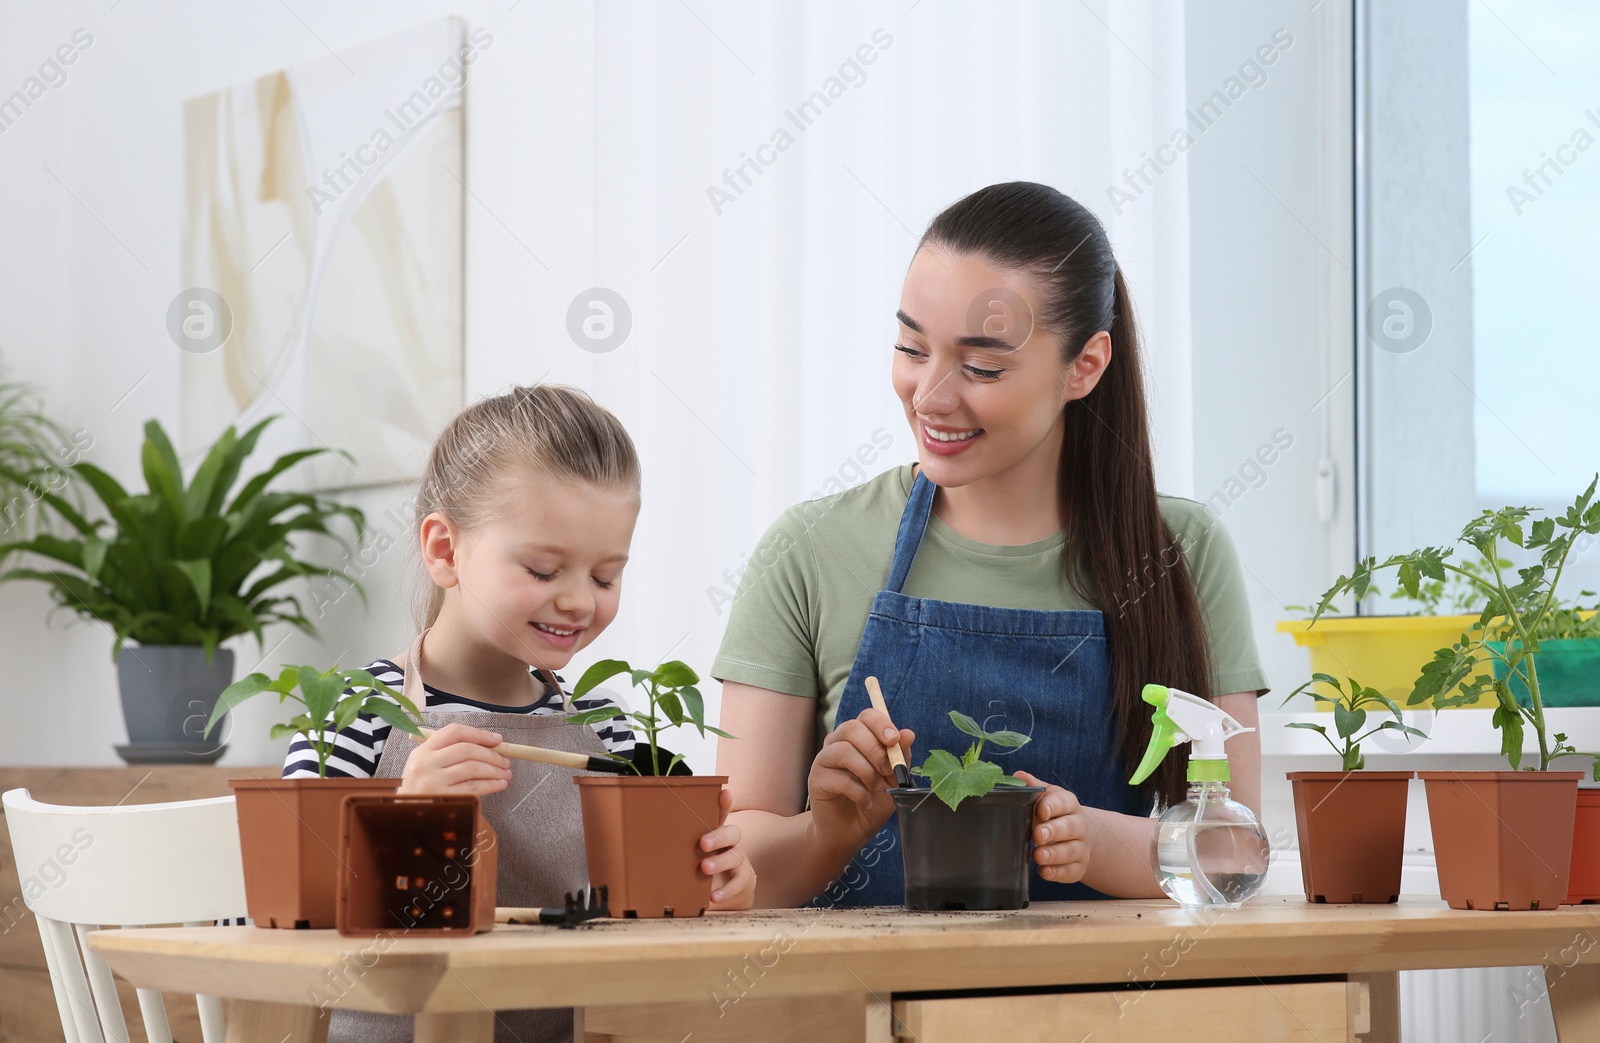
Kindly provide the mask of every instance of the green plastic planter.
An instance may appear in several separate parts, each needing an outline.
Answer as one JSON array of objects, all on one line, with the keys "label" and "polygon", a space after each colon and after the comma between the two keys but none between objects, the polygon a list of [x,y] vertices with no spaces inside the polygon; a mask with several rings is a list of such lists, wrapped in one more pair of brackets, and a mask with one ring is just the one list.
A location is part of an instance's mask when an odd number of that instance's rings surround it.
[{"label": "green plastic planter", "polygon": [[[1600,706],[1600,638],[1556,639],[1541,641],[1534,656],[1543,706],[1550,707]],[[1511,691],[1521,705],[1531,705],[1531,695],[1520,677],[1511,679]],[[1506,676],[1505,665],[1498,659],[1494,659],[1494,677],[1503,680]],[[1503,642],[1489,642],[1490,647],[1503,655],[1505,646]]]}]

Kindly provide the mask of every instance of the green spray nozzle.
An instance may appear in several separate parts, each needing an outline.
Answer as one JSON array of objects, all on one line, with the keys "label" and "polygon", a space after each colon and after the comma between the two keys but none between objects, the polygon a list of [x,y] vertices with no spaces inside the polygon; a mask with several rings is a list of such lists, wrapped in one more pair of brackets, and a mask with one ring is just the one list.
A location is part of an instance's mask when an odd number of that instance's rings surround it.
[{"label": "green spray nozzle", "polygon": [[1146,780],[1159,765],[1167,753],[1178,741],[1179,728],[1167,713],[1169,689],[1162,685],[1148,684],[1143,687],[1141,698],[1154,707],[1152,734],[1142,760],[1130,780],[1130,784],[1137,785]]},{"label": "green spray nozzle", "polygon": [[1143,758],[1129,782],[1136,786],[1151,775],[1171,748],[1182,742],[1193,742],[1188,773],[1190,782],[1208,781],[1227,782],[1229,777],[1224,743],[1228,737],[1255,730],[1242,725],[1215,704],[1189,693],[1155,684],[1146,684],[1140,698],[1154,707],[1151,737]]}]

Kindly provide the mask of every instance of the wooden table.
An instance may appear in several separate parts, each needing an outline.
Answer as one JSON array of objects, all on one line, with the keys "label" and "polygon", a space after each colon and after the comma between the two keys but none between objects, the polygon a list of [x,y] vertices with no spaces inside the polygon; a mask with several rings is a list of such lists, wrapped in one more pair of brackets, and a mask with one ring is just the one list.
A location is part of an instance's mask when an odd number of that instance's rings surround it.
[{"label": "wooden table", "polygon": [[[1257,898],[1241,910],[1195,912],[1157,901],[1040,904],[1012,913],[912,913],[896,908],[856,910],[776,910],[710,915],[697,920],[594,921],[576,930],[506,926],[466,939],[343,938],[332,931],[291,931],[236,927],[97,931],[88,942],[117,973],[139,986],[231,997],[228,1039],[237,1043],[322,1042],[327,1024],[316,1004],[417,1014],[417,1040],[490,1041],[493,1010],[554,1005],[584,1007],[587,1041],[847,1040],[875,1043],[987,1039],[1068,1041],[1133,1039],[1398,1040],[1396,972],[1403,969],[1544,965],[1559,1034],[1565,1042],[1600,1038],[1600,906],[1529,912],[1453,912],[1437,900],[1409,899],[1390,906],[1319,906],[1288,898]],[[1213,1024],[1215,1037],[1181,1032]]]}]

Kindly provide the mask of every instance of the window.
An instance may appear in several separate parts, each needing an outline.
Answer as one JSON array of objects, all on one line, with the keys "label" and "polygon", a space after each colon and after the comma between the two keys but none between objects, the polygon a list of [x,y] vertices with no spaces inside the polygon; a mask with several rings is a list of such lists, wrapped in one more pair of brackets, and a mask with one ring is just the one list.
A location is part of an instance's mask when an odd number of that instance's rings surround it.
[{"label": "window", "polygon": [[[1358,553],[1381,556],[1430,543],[1449,543],[1477,510],[1513,504],[1560,509],[1600,471],[1600,427],[1592,405],[1600,386],[1600,65],[1592,59],[1600,38],[1600,9],[1582,0],[1540,0],[1531,3],[1357,4],[1357,266]],[[1600,588],[1600,552],[1581,546],[1569,567],[1570,591]]]}]

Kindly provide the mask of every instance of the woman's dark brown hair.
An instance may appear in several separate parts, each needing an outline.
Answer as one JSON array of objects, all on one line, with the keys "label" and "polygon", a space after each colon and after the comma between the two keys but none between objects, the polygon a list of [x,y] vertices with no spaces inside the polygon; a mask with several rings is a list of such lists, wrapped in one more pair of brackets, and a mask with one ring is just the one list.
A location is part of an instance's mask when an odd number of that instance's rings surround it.
[{"label": "woman's dark brown hair", "polygon": [[[1126,777],[1141,760],[1151,732],[1151,708],[1139,698],[1144,683],[1160,683],[1212,699],[1206,629],[1182,548],[1158,509],[1137,333],[1127,289],[1103,226],[1087,208],[1052,187],[1026,181],[988,186],[955,203],[933,219],[920,244],[981,257],[1000,267],[1027,272],[1034,278],[1041,313],[1033,318],[1039,327],[1060,337],[1063,362],[1072,363],[1095,332],[1108,331],[1113,350],[1097,386],[1085,397],[1067,403],[1058,486],[1064,532],[1062,568],[1073,589],[1104,613],[1120,765]],[[1187,756],[1174,750],[1147,783],[1148,791],[1164,805],[1184,798]]]}]

